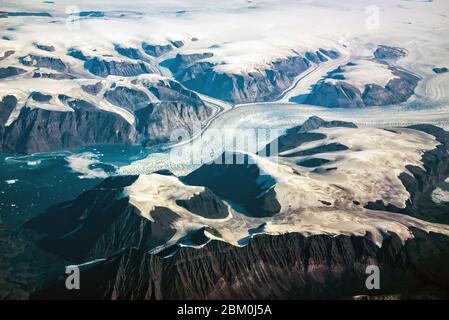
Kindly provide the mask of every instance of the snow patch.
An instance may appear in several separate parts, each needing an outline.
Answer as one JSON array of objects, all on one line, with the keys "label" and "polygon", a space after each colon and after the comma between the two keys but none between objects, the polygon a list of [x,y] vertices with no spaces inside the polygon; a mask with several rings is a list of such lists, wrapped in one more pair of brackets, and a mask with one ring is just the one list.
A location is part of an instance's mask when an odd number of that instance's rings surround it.
[{"label": "snow patch", "polygon": [[398,77],[393,74],[388,65],[376,62],[372,60],[362,59],[355,61],[355,65],[350,64],[350,65],[341,66],[342,72],[335,73],[344,76],[344,80],[331,79],[327,79],[326,82],[335,83],[341,81],[343,81],[352,85],[357,88],[363,93],[365,86],[369,84],[375,84],[380,86],[385,87],[389,81],[394,79]]},{"label": "snow patch", "polygon": [[432,201],[438,204],[448,204],[449,202],[449,191],[441,188],[437,188],[433,191],[432,196]]}]

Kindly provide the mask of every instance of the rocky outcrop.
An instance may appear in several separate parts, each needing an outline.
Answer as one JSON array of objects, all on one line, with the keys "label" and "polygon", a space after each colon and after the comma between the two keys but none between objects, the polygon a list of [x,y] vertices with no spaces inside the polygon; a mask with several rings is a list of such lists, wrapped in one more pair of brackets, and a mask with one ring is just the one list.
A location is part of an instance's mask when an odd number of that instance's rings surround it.
[{"label": "rocky outcrop", "polygon": [[176,102],[159,102],[157,103],[150,103],[145,107],[140,109],[135,112],[137,123],[136,128],[140,136],[140,143],[145,146],[160,143],[169,142],[174,129],[183,130],[185,132],[192,133],[193,127],[193,123],[203,121],[209,117],[211,113],[210,109],[203,105],[198,107]]},{"label": "rocky outcrop", "polygon": [[449,223],[449,212],[446,206],[442,206],[437,204],[433,201],[431,196],[437,184],[445,180],[449,175],[449,133],[440,128],[430,125],[416,125],[411,128],[425,132],[434,136],[440,144],[434,149],[423,154],[422,159],[424,169],[416,166],[406,166],[411,174],[403,173],[399,176],[410,195],[410,199],[407,202],[405,208],[400,208],[390,205],[386,206],[381,202],[369,203],[366,207],[371,209],[388,211],[406,214],[430,221],[440,223]]},{"label": "rocky outcrop", "polygon": [[154,57],[159,57],[175,49],[175,48],[179,48],[183,46],[184,45],[183,41],[172,41],[171,43],[163,44],[152,44],[144,42],[142,44],[142,48],[146,54],[147,54]]},{"label": "rocky outcrop", "polygon": [[132,144],[135,140],[135,129],[119,115],[98,109],[82,100],[71,99],[68,103],[75,110],[72,112],[65,112],[51,111],[37,108],[31,109],[26,107],[22,108],[17,120],[4,129],[2,148],[3,152],[27,154],[45,151],[58,150],[88,145],[103,144]]},{"label": "rocky outcrop", "polygon": [[26,107],[22,108],[17,119],[7,127],[3,131],[1,148],[3,152],[10,153],[28,154],[47,151],[66,149],[89,145],[106,144],[141,144],[146,146],[169,141],[174,129],[183,129],[191,133],[193,121],[204,121],[210,114],[210,109],[204,106],[197,108],[191,106],[175,103],[164,103],[149,104],[135,112],[137,123],[134,127],[119,115],[99,109],[85,101],[73,99],[67,103],[75,110],[72,112],[52,111],[36,108],[31,109]]},{"label": "rocky outcrop", "polygon": [[95,188],[84,193],[74,200],[49,208],[45,213],[28,222],[26,226],[47,235],[39,241],[39,245],[47,250],[72,261],[78,262],[91,259],[106,258],[123,248],[132,247],[149,250],[166,242],[174,235],[175,231],[171,225],[175,222],[178,216],[169,209],[162,207],[156,207],[151,213],[155,222],[149,220],[140,216],[138,209],[130,205],[127,198],[122,196],[123,188],[130,185],[136,180],[137,176],[119,176],[106,179]]},{"label": "rocky outcrop", "polygon": [[339,57],[340,55],[337,51],[333,50],[328,50],[321,48],[319,49],[319,53],[321,53],[332,59],[335,59]]},{"label": "rocky outcrop", "polygon": [[12,112],[15,108],[17,104],[17,100],[15,96],[11,95],[5,95],[0,102],[0,143],[2,143],[5,130],[5,125],[7,122]]},{"label": "rocky outcrop", "polygon": [[0,79],[2,79],[18,75],[22,74],[26,72],[25,70],[20,68],[10,66],[5,68],[0,68]]},{"label": "rocky outcrop", "polygon": [[34,12],[14,11],[15,12],[7,11],[0,11],[0,18],[15,17],[25,17],[29,16],[40,17],[51,17],[53,16],[49,13],[47,12]]},{"label": "rocky outcrop", "polygon": [[339,121],[326,121],[316,116],[312,116],[305,121],[302,125],[291,128],[286,131],[287,132],[268,144],[261,150],[257,154],[264,156],[273,156],[288,150],[298,147],[304,143],[325,139],[327,136],[321,133],[309,132],[320,128],[332,128],[336,127],[349,128],[357,128],[357,126],[351,122]]},{"label": "rocky outcrop", "polygon": [[[0,137],[0,150],[4,152],[25,154],[79,147],[88,145],[107,144],[138,144],[147,146],[169,141],[173,131],[179,129],[192,134],[194,122],[204,122],[211,115],[212,110],[204,104],[197,94],[187,89],[174,80],[164,79],[144,79],[133,79],[134,86],[122,86],[114,83],[100,96],[105,82],[100,81],[89,84],[81,84],[81,90],[99,99],[103,99],[116,106],[129,111],[134,114],[134,124],[116,113],[102,109],[85,100],[65,95],[55,96],[35,91],[30,94],[27,101],[38,103],[30,105],[34,108],[29,108],[28,104],[21,105],[16,119],[5,128],[6,123],[12,110],[5,107],[8,111],[8,117],[2,119],[2,129]],[[61,102],[74,110],[73,112],[62,110],[46,110],[46,104],[57,103]],[[13,100],[15,109],[17,102],[11,95],[11,99],[5,99],[9,106]]]},{"label": "rocky outcrop", "polygon": [[[165,258],[131,248],[123,251],[106,260],[81,268],[81,290],[65,290],[65,274],[58,283],[34,294],[33,299],[63,299],[275,299],[348,298],[362,294],[394,293],[408,298],[429,293],[436,297],[447,297],[449,286],[449,273],[445,265],[449,255],[449,238],[432,233],[428,234],[415,229],[413,238],[404,243],[394,234],[383,241],[381,249],[374,245],[368,237],[344,236],[331,237],[324,235],[306,237],[296,233],[274,236],[256,235],[246,247],[235,247],[222,242],[212,241],[200,250],[189,248],[180,248],[176,254]],[[365,283],[367,275],[365,271],[368,265],[376,265],[380,267],[381,289],[372,291],[366,289]]]},{"label": "rocky outcrop", "polygon": [[[237,74],[220,72],[216,70],[217,64],[208,60],[214,55],[208,52],[192,54],[177,54],[175,58],[170,59],[160,63],[171,70],[176,79],[191,89],[201,93],[227,101],[235,103],[254,102],[272,100],[280,96],[286,88],[292,85],[295,77],[309,68],[312,62],[319,63],[339,55],[335,51],[318,51],[315,53],[309,53],[304,57],[296,55],[274,61],[269,64],[265,68],[258,71]],[[325,52],[331,56],[325,56]]]},{"label": "rocky outcrop", "polygon": [[6,50],[2,53],[4,54],[0,57],[0,61],[2,61],[13,55],[15,52],[15,50],[8,49],[10,50]]},{"label": "rocky outcrop", "polygon": [[67,52],[67,56],[68,55],[74,58],[84,61],[88,60],[88,58],[81,50],[74,48],[69,48]]},{"label": "rocky outcrop", "polygon": [[114,60],[105,60],[98,57],[94,57],[92,58],[88,58],[84,64],[84,66],[88,71],[97,76],[106,77],[110,75],[129,77],[147,73],[152,73],[149,67],[145,63],[141,62],[132,63],[130,62]]},{"label": "rocky outcrop", "polygon": [[442,74],[448,72],[449,70],[447,67],[436,67],[431,70],[435,71],[433,72],[437,74]]},{"label": "rocky outcrop", "polygon": [[197,107],[201,107],[204,103],[196,93],[192,91],[187,89],[178,82],[173,80],[168,79],[164,79],[156,82],[146,83],[143,84],[155,97],[161,101],[168,102],[176,102]]},{"label": "rocky outcrop", "polygon": [[173,50],[173,46],[171,44],[161,45],[154,45],[144,42],[142,44],[142,48],[146,54],[150,55],[151,56],[158,57]]},{"label": "rocky outcrop", "polygon": [[376,84],[367,84],[362,92],[357,88],[343,80],[339,81],[322,81],[314,86],[313,90],[306,98],[305,103],[308,104],[328,107],[333,108],[361,108],[369,106],[380,106],[396,104],[406,101],[412,96],[419,81],[417,77],[404,71],[393,69],[393,73],[396,77],[388,82],[385,87],[380,86]]},{"label": "rocky outcrop", "polygon": [[131,111],[135,111],[142,108],[146,107],[149,101],[149,97],[146,93],[142,91],[121,86],[117,86],[112,89],[107,90],[104,95],[105,99],[111,103],[118,106],[122,107]]},{"label": "rocky outcrop", "polygon": [[328,121],[316,116],[312,116],[307,119],[302,125],[288,129],[284,136],[288,136],[297,133],[304,133],[321,128],[358,128],[354,123],[350,122],[334,120]]},{"label": "rocky outcrop", "polygon": [[204,165],[191,173],[182,179],[185,183],[192,185],[200,185],[209,188],[215,194],[223,199],[233,203],[244,209],[247,215],[257,217],[266,217],[273,216],[282,209],[276,198],[276,192],[272,187],[275,183],[274,179],[268,175],[264,175],[262,180],[263,173],[257,164],[251,164],[248,156],[244,155],[240,161],[237,159],[242,155],[230,153],[232,154],[222,154],[222,162]]},{"label": "rocky outcrop", "polygon": [[[308,104],[334,108],[361,108],[369,106],[383,106],[402,103],[408,100],[414,93],[416,87],[420,79],[416,76],[395,66],[394,62],[408,54],[405,50],[400,48],[384,46],[379,46],[374,53],[375,61],[381,65],[389,68],[394,77],[387,82],[384,86],[367,82],[362,89],[358,88],[346,81],[343,67],[356,67],[355,63],[351,62],[328,73],[326,77],[314,86],[311,93],[306,98],[304,103]],[[294,97],[290,100],[294,102],[299,97]]]},{"label": "rocky outcrop", "polygon": [[[176,233],[180,216],[171,209],[160,204],[153,207],[149,213],[142,216],[140,210],[131,204],[127,189],[132,187],[139,176],[114,176],[106,179],[91,190],[84,192],[74,200],[68,201],[49,208],[46,212],[27,222],[26,227],[46,235],[37,243],[44,249],[64,258],[77,263],[92,259],[106,258],[126,247],[135,247],[147,251],[151,250],[167,243]],[[229,216],[229,207],[209,189],[205,188],[200,192],[194,194],[189,198],[181,197],[175,201],[177,206],[187,209],[192,215],[210,219],[223,219]],[[189,227],[189,232],[178,239],[176,243],[191,244],[201,244],[206,243],[210,240],[203,231],[216,236],[221,235],[211,227]],[[163,176],[171,176],[171,172],[156,172],[152,176],[155,180],[159,179]]]},{"label": "rocky outcrop", "polygon": [[19,60],[23,65],[27,66],[43,68],[47,68],[62,72],[67,71],[69,71],[69,67],[59,58],[50,57],[31,54],[28,55],[23,57],[18,58],[20,59]]},{"label": "rocky outcrop", "polygon": [[229,211],[227,205],[212,192],[207,188],[203,192],[196,194],[191,198],[186,200],[182,199],[176,201],[177,204],[198,215],[210,219],[221,219],[225,218],[229,215]]},{"label": "rocky outcrop", "polygon": [[98,82],[94,84],[81,85],[82,90],[92,95],[96,95],[102,90],[103,86],[101,82]]},{"label": "rocky outcrop", "polygon": [[30,98],[37,102],[47,103],[48,102],[53,98],[51,97],[53,96],[44,94],[35,91],[31,93]]},{"label": "rocky outcrop", "polygon": [[34,46],[38,49],[43,50],[41,51],[53,52],[55,51],[55,47],[51,45],[47,45],[36,43],[34,43]]},{"label": "rocky outcrop", "polygon": [[131,59],[139,60],[142,59],[142,55],[138,49],[136,48],[128,47],[124,47],[118,44],[115,44],[114,47],[115,50],[120,54]]},{"label": "rocky outcrop", "polygon": [[304,167],[311,168],[318,167],[322,165],[330,162],[330,160],[319,158],[310,158],[312,159],[308,159],[301,161],[300,160],[297,164]]},{"label": "rocky outcrop", "polygon": [[329,60],[328,56],[329,57],[333,59],[337,58],[340,55],[334,51],[329,51],[322,49],[318,50],[320,51],[312,52],[306,52],[305,54],[305,58],[312,62],[317,63],[325,62]]},{"label": "rocky outcrop", "polygon": [[341,81],[334,83],[323,81],[315,86],[310,94],[306,97],[305,103],[308,104],[328,107],[333,108],[359,108],[366,107],[362,99],[360,91],[355,87],[347,83]]},{"label": "rocky outcrop", "polygon": [[64,73],[57,73],[39,72],[33,72],[32,78],[44,78],[57,80],[74,79],[75,79],[75,77],[71,75]]},{"label": "rocky outcrop", "polygon": [[379,45],[381,46],[378,46],[374,53],[374,57],[379,60],[396,60],[406,56],[407,55],[407,51],[401,48],[388,46],[384,45]]},{"label": "rocky outcrop", "polygon": [[406,72],[398,70],[394,70],[393,74],[398,77],[389,81],[385,87],[386,88],[376,85],[367,85],[362,95],[363,102],[367,106],[386,105],[397,104],[408,100],[414,93],[414,91],[419,81],[419,78]]}]

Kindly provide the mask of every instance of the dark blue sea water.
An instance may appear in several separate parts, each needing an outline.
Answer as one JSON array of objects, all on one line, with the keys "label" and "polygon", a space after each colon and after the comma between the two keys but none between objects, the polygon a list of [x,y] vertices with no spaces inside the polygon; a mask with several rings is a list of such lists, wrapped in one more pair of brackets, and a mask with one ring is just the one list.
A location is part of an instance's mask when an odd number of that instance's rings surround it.
[{"label": "dark blue sea water", "polygon": [[37,214],[44,212],[48,207],[60,202],[72,199],[79,195],[82,191],[90,189],[101,181],[102,177],[94,178],[85,178],[84,174],[72,170],[69,164],[68,157],[76,158],[72,161],[77,162],[77,157],[90,157],[96,160],[88,165],[89,169],[95,169],[108,174],[114,174],[117,168],[143,158],[149,154],[149,150],[142,147],[121,145],[109,145],[105,146],[85,147],[73,151],[51,152],[25,156],[8,156],[0,153],[0,218],[2,222],[13,223],[23,222]]}]

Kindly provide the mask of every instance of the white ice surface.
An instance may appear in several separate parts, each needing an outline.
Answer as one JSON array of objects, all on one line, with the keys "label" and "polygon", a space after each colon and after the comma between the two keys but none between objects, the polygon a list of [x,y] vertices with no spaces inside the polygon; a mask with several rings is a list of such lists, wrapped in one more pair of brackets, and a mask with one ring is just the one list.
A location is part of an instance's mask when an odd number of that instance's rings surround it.
[{"label": "white ice surface", "polygon": [[[185,41],[184,46],[167,55],[172,56],[178,52],[214,52],[213,61],[220,64],[216,67],[224,72],[245,72],[263,67],[270,61],[290,55],[320,48],[335,49],[349,57],[364,59],[372,57],[372,52],[379,43],[406,48],[410,55],[399,61],[399,65],[420,75],[423,79],[418,86],[416,99],[412,97],[411,102],[426,103],[431,107],[436,103],[447,111],[449,99],[449,74],[434,75],[432,68],[436,66],[445,66],[449,60],[447,31],[449,27],[449,18],[443,13],[449,10],[449,3],[443,0],[425,1],[378,0],[370,1],[333,1],[329,0],[299,1],[286,0],[276,1],[249,1],[241,0],[208,2],[200,0],[188,1],[151,1],[151,5],[144,1],[133,2],[118,0],[107,4],[103,1],[72,1],[64,0],[51,4],[33,1],[17,1],[5,0],[0,6],[3,11],[44,11],[52,14],[52,18],[32,17],[12,17],[0,20],[0,27],[12,41],[0,39],[0,52],[12,49],[15,54],[0,62],[0,67],[15,66],[31,71],[33,67],[25,67],[18,62],[17,58],[31,53],[62,58],[80,78],[97,78],[86,71],[80,61],[66,55],[67,48],[73,47],[83,50],[87,54],[100,56],[105,59],[131,60],[121,56],[113,50],[114,44],[139,48],[142,41],[161,44],[176,40]],[[6,94],[18,94],[21,107],[31,88],[27,83],[1,80],[4,90],[0,90],[0,97]],[[84,18],[71,25],[68,13],[74,6],[80,11],[96,10],[105,12],[106,18]],[[318,81],[324,72],[316,72],[298,83],[298,94],[308,93],[311,85]],[[353,75],[356,81],[361,77],[369,83],[384,82],[388,75],[378,71]],[[98,106],[118,113],[133,124],[133,116],[122,109],[109,105]],[[36,48],[33,43],[50,44],[56,48],[56,52],[46,52]],[[370,24],[378,8],[379,26]],[[154,66],[155,72],[168,75],[164,68]],[[64,82],[53,80],[56,86],[66,87]],[[160,61],[166,58],[154,59],[148,57],[149,61]],[[151,26],[151,32],[141,26]],[[194,36],[199,41],[190,41]],[[14,120],[15,112],[8,123]]]},{"label": "white ice surface", "polygon": [[376,61],[364,59],[353,61],[356,65],[352,66],[342,66],[342,72],[337,74],[343,75],[345,78],[345,80],[328,79],[327,82],[336,82],[343,81],[352,85],[357,88],[362,92],[367,84],[375,84],[384,87],[391,79],[397,78],[392,72],[387,65],[376,62]]},{"label": "white ice surface", "polygon": [[108,177],[108,174],[103,170],[99,168],[91,168],[92,165],[100,163],[100,162],[95,154],[90,152],[85,152],[85,153],[70,155],[65,158],[68,164],[72,171],[79,173],[79,179],[93,179],[98,178],[103,179]]},{"label": "white ice surface", "polygon": [[150,213],[156,206],[166,207],[179,214],[180,218],[174,225],[178,233],[168,243],[174,243],[192,230],[205,226],[213,227],[220,232],[222,240],[237,245],[244,245],[251,236],[249,229],[254,229],[266,222],[263,233],[272,234],[291,232],[300,232],[307,235],[318,234],[336,235],[341,234],[363,235],[367,232],[371,233],[376,244],[380,245],[384,236],[392,232],[396,233],[404,240],[412,236],[409,228],[413,226],[424,230],[449,234],[449,226],[429,223],[406,215],[370,210],[363,208],[367,203],[379,200],[386,205],[390,204],[402,208],[410,196],[399,178],[400,173],[409,174],[406,165],[422,167],[421,158],[424,151],[436,148],[438,144],[434,137],[422,132],[409,129],[396,128],[394,133],[389,130],[368,128],[355,129],[347,128],[317,129],[316,131],[328,135],[327,140],[307,143],[282,155],[330,143],[344,143],[350,150],[323,153],[312,157],[321,157],[331,161],[320,168],[338,168],[331,171],[317,171],[296,165],[297,161],[310,157],[301,157],[262,158],[253,154],[251,157],[265,175],[258,180],[261,185],[267,181],[264,176],[275,182],[273,186],[282,211],[271,218],[251,218],[239,212],[236,208],[230,209],[229,218],[216,220],[203,218],[177,205],[176,199],[187,199],[203,190],[202,187],[186,186],[175,177],[155,174],[141,175],[131,186],[126,188],[124,196],[128,196],[132,205],[136,206],[145,218],[152,220]]}]

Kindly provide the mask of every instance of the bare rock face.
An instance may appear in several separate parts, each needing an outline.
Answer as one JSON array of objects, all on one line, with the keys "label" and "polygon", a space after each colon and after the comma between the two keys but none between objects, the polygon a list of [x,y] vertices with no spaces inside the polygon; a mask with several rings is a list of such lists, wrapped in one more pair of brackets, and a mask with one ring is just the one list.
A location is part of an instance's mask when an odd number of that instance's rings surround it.
[{"label": "bare rock face", "polygon": [[42,68],[47,68],[62,72],[70,70],[69,69],[69,67],[59,58],[50,57],[31,54],[28,55],[20,58],[19,60],[23,65],[28,66],[32,66]]},{"label": "bare rock face", "polygon": [[159,103],[150,103],[145,107],[140,109],[135,112],[137,120],[137,124],[136,128],[140,136],[140,142],[145,146],[169,141],[174,129],[185,130],[185,132],[192,133],[194,122],[202,122],[210,116],[211,110],[205,106],[193,107],[191,105],[175,102],[161,102]]},{"label": "bare rock face", "polygon": [[[25,107],[21,109],[17,120],[5,128],[3,123],[1,127],[1,148],[3,152],[25,154],[101,144],[141,144],[146,146],[169,141],[174,129],[183,129],[191,133],[194,121],[203,121],[210,116],[211,110],[204,105],[196,107],[190,105],[173,102],[150,103],[136,111],[136,126],[132,125],[119,115],[99,109],[85,101],[67,97],[67,104],[75,110],[73,112],[51,111],[37,108],[31,109]],[[49,97],[35,95],[37,99],[44,99]]]},{"label": "bare rock face", "polygon": [[[7,128],[5,125],[12,111],[16,108],[17,102],[16,98],[12,96],[5,97],[2,103],[2,114],[0,136],[0,149],[4,152],[26,154],[100,144],[140,144],[146,146],[169,141],[174,130],[179,129],[192,134],[194,122],[203,122],[211,115],[212,110],[205,105],[198,95],[184,87],[174,80],[162,79],[158,81],[150,81],[142,83],[141,90],[130,87],[115,85],[105,91],[104,96],[98,93],[104,88],[101,81],[93,84],[81,85],[81,89],[91,95],[95,95],[99,99],[104,99],[110,103],[134,113],[135,123],[131,124],[119,115],[99,108],[87,101],[64,95],[54,96],[39,92],[31,92],[28,101],[44,104],[51,103],[52,99],[57,99],[75,111],[54,111],[37,108],[30,108],[26,105],[22,106],[16,119]],[[157,101],[151,102],[149,96],[152,94]]]},{"label": "bare rock face", "polygon": [[234,247],[225,243],[213,241],[200,250],[189,248],[180,248],[177,254],[166,258],[134,249],[125,250],[104,261],[83,268],[81,275],[84,284],[80,290],[66,290],[63,275],[58,283],[34,294],[33,299],[57,298],[62,299],[255,299],[348,298],[362,294],[372,294],[365,286],[366,275],[365,270],[368,265],[379,265],[382,287],[375,294],[392,293],[412,297],[428,289],[445,298],[449,284],[449,274],[444,262],[449,256],[449,238],[432,233],[428,234],[414,229],[415,238],[402,244],[400,238],[393,234],[384,241],[381,248],[374,245],[367,237],[347,236],[330,237],[325,235],[306,237],[295,233],[276,236],[257,235],[246,247]]},{"label": "bare rock face", "polygon": [[53,52],[55,51],[55,47],[51,45],[47,45],[38,43],[34,43],[34,46],[38,49],[43,50],[41,51]]},{"label": "bare rock face", "polygon": [[[320,128],[333,128],[337,127],[344,128],[358,128],[354,123],[342,121],[327,121],[315,116],[309,118],[301,125],[288,129],[285,134],[281,135],[276,139],[268,144],[257,153],[263,156],[273,156],[288,150],[296,148],[305,143],[325,139],[327,136],[321,133],[309,132]],[[271,147],[276,144],[276,149]]]},{"label": "bare rock face", "polygon": [[11,66],[4,68],[0,68],[0,79],[11,77],[25,73],[26,71],[20,68],[12,67]]},{"label": "bare rock face", "polygon": [[89,58],[85,55],[84,54],[81,50],[74,48],[69,48],[67,52],[67,56],[68,55],[72,57],[83,61],[87,61]]},{"label": "bare rock face", "polygon": [[205,187],[205,190],[189,199],[185,200],[177,200],[176,202],[177,204],[198,215],[210,219],[219,219],[226,218],[229,214],[228,207],[224,204],[222,200],[217,197],[212,191]]},{"label": "bare rock face", "polygon": [[150,55],[151,56],[158,57],[173,50],[174,48],[171,44],[161,45],[155,45],[144,42],[142,44],[142,48],[146,54]]},{"label": "bare rock face", "polygon": [[400,58],[405,57],[407,54],[406,50],[400,48],[383,45],[381,45],[375,50],[374,55],[374,57],[379,60],[396,60]]},{"label": "bare rock face", "polygon": [[5,130],[5,125],[8,120],[11,113],[13,111],[17,104],[17,100],[15,96],[12,95],[8,95],[3,97],[3,98],[0,102],[0,143],[2,143]]},{"label": "bare rock face", "polygon": [[[226,200],[236,204],[244,209],[247,215],[257,217],[268,217],[273,216],[280,212],[281,207],[276,198],[276,192],[272,187],[276,181],[272,177],[264,176],[265,183],[260,185],[259,180],[262,174],[261,169],[255,164],[250,164],[247,156],[244,156],[242,164],[238,164],[237,160],[238,154],[225,154],[221,155],[224,159],[222,164],[208,164],[204,165],[183,178],[183,182],[192,185],[199,185],[204,186],[213,191],[213,193]],[[265,181],[271,180],[271,184]]]},{"label": "bare rock face", "polygon": [[10,50],[5,50],[3,54],[0,58],[0,61],[2,61],[13,55],[15,52],[15,50],[14,50],[8,49]]},{"label": "bare rock face", "polygon": [[449,70],[447,67],[436,67],[432,69],[435,72],[433,73],[440,74],[447,73]]},{"label": "bare rock face", "polygon": [[36,79],[39,78],[44,78],[57,80],[74,79],[75,79],[75,77],[69,74],[65,73],[56,73],[44,72],[40,72],[36,71],[35,73],[34,71],[32,77]]},{"label": "bare rock face", "polygon": [[[407,53],[404,49],[384,46],[379,46],[374,53],[374,57],[378,63],[388,66],[395,77],[389,81],[385,86],[367,83],[364,87],[362,91],[354,86],[346,82],[344,74],[341,74],[342,66],[329,73],[326,78],[315,85],[312,91],[306,98],[305,103],[308,104],[328,107],[333,108],[361,108],[369,106],[383,106],[402,103],[408,100],[414,93],[416,87],[420,79],[415,75],[399,69],[392,64],[395,60],[404,57]],[[348,65],[354,65],[351,61]],[[326,81],[332,79],[334,81]],[[291,101],[295,101],[294,97]]]},{"label": "bare rock face", "polygon": [[144,84],[147,89],[158,99],[161,101],[172,102],[177,102],[196,107],[201,107],[204,103],[196,93],[188,89],[183,86],[178,82],[173,80],[166,79],[163,81],[159,81],[155,83],[148,84]]},{"label": "bare rock face", "polygon": [[142,59],[142,55],[138,49],[136,48],[128,47],[124,47],[118,44],[117,43],[114,47],[115,50],[120,54],[131,59],[139,60]]},{"label": "bare rock face", "polygon": [[9,126],[5,128],[3,137],[2,150],[6,152],[15,153],[27,154],[45,151],[64,149],[88,145],[103,144],[132,144],[135,140],[135,131],[133,127],[121,117],[113,113],[104,112],[94,107],[89,108],[86,104],[76,100],[71,103],[75,107],[73,112],[57,112],[41,109],[37,109],[22,108],[19,115],[18,119]]},{"label": "bare rock face", "polygon": [[312,116],[305,121],[302,125],[288,129],[285,135],[286,136],[292,135],[294,133],[304,133],[321,128],[333,128],[337,127],[344,128],[358,128],[353,122],[339,121],[334,120],[330,121],[323,120],[322,118],[316,116]]},{"label": "bare rock face", "polygon": [[408,100],[408,98],[412,96],[417,85],[419,81],[419,78],[406,72],[398,70],[394,70],[394,74],[399,77],[394,79],[393,79],[387,83],[386,87],[384,88],[374,85],[370,85],[366,86],[364,91],[362,95],[362,98],[366,106],[385,105],[397,104]]},{"label": "bare rock face", "polygon": [[83,261],[91,259],[106,258],[125,247],[134,247],[149,250],[168,241],[176,232],[170,225],[177,220],[178,215],[166,208],[158,207],[150,214],[154,217],[155,223],[140,216],[138,210],[129,204],[127,198],[121,196],[124,187],[128,186],[136,180],[137,176],[119,176],[106,179],[95,188],[82,194],[76,199],[50,208],[42,215],[28,222],[26,226],[48,235],[39,241],[39,245],[49,251],[73,261]]},{"label": "bare rock face", "polygon": [[97,83],[89,85],[81,85],[82,90],[92,95],[96,95],[102,90],[103,86],[101,82],[97,82]]},{"label": "bare rock face", "polygon": [[366,85],[363,93],[357,88],[343,81],[338,81],[334,83],[323,81],[315,86],[311,94],[307,96],[305,103],[333,108],[361,108],[369,106],[381,106],[401,103],[405,101],[414,94],[414,91],[419,81],[417,77],[406,72],[395,69],[393,73],[399,77],[389,81],[385,87],[374,84],[370,84]]},{"label": "bare rock face", "polygon": [[224,73],[215,70],[216,64],[206,60],[214,55],[212,53],[186,54],[177,54],[175,58],[164,61],[161,64],[171,70],[176,79],[191,89],[229,102],[238,103],[263,101],[272,100],[280,96],[285,89],[292,85],[295,77],[309,68],[311,63],[319,63],[338,57],[338,53],[334,51],[328,51],[325,50],[314,53],[309,53],[304,57],[297,55],[274,61],[263,70],[241,74]]},{"label": "bare rock face", "polygon": [[145,42],[143,42],[141,46],[144,52],[148,55],[155,57],[159,57],[174,50],[175,49],[183,47],[185,42],[178,40],[165,44],[152,44]]},{"label": "bare rock face", "polygon": [[151,73],[151,71],[146,64],[142,62],[132,63],[124,61],[109,60],[105,60],[98,57],[94,57],[86,60],[84,67],[90,72],[95,75],[103,77],[110,75],[129,77],[147,73]]},{"label": "bare rock face", "polygon": [[360,91],[355,87],[347,83],[343,82],[338,82],[334,84],[327,82],[323,82],[317,85],[316,85],[311,94],[306,97],[305,103],[308,104],[323,106],[334,108],[359,108],[366,107],[362,99]]},{"label": "bare rock face", "polygon": [[148,96],[145,92],[138,90],[125,87],[122,86],[118,86],[105,92],[105,96],[106,100],[115,105],[122,107],[131,111],[134,111],[144,107],[148,104],[149,100]]}]

